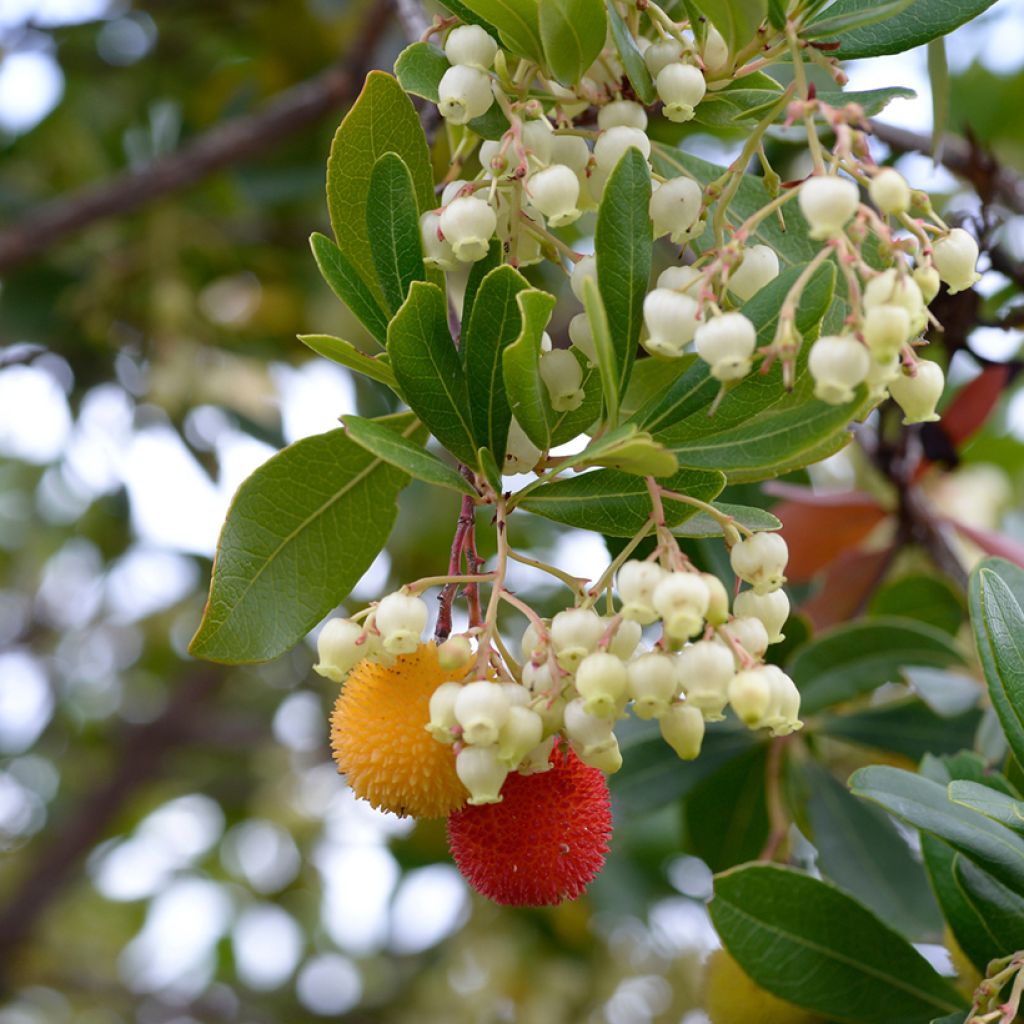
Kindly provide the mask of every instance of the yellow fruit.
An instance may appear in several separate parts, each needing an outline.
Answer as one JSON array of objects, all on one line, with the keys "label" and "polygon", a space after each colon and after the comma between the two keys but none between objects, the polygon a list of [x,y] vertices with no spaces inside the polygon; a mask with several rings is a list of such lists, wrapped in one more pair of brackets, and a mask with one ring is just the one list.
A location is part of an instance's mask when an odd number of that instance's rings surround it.
[{"label": "yellow fruit", "polygon": [[395,658],[390,667],[368,660],[362,661],[351,671],[334,708],[331,725],[331,741],[336,763],[356,795],[381,810],[423,818],[442,817],[463,806],[469,794],[456,775],[453,749],[432,739],[425,728],[430,718],[429,701],[434,690],[444,682],[461,680],[469,665],[448,672],[440,668],[435,644],[421,644],[415,652]]},{"label": "yellow fruit", "polygon": [[705,979],[705,1009],[713,1024],[819,1024],[824,1018],[778,998],[756,984],[723,948],[713,953],[707,964]]}]

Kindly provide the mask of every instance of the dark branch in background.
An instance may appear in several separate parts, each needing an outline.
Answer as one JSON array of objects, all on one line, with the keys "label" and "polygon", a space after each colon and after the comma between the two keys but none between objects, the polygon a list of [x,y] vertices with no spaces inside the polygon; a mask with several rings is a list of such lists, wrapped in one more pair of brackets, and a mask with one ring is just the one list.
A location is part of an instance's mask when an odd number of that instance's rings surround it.
[{"label": "dark branch in background", "polygon": [[420,4],[415,0],[396,0],[397,13],[406,35],[410,42],[418,41],[430,27],[430,23],[424,13]]},{"label": "dark branch in background", "polygon": [[131,213],[155,200],[188,187],[219,171],[266,151],[286,137],[299,132],[332,111],[352,101],[359,92],[379,41],[391,22],[395,0],[381,0],[373,4],[351,50],[342,62],[280,94],[261,111],[219,124],[169,156],[158,159],[138,171],[119,174],[102,182],[47,202],[29,212],[21,221],[0,232],[0,273],[8,271],[99,220]]}]

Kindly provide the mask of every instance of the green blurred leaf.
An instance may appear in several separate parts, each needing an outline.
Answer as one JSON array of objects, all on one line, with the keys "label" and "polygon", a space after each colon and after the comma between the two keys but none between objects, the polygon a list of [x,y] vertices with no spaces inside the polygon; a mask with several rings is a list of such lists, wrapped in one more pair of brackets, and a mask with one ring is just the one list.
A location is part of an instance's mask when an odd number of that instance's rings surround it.
[{"label": "green blurred leaf", "polygon": [[950,108],[950,78],[945,45],[945,41],[941,36],[927,43],[927,62],[932,98],[932,155],[937,158],[940,152],[943,137],[948,129]]},{"label": "green blurred leaf", "polygon": [[411,173],[419,213],[435,207],[433,175],[425,137],[412,102],[394,77],[379,71],[371,71],[358,98],[335,133],[327,165],[327,199],[331,222],[338,248],[375,296],[383,296],[372,270],[374,264],[367,226],[367,205],[370,194],[372,170],[378,158],[389,151],[401,157]]},{"label": "green blurred leaf", "polygon": [[1023,836],[1024,834],[1024,803],[987,785],[965,780],[952,780],[947,788],[948,797],[952,802],[971,809]]},{"label": "green blurred leaf", "polygon": [[812,21],[802,34],[807,38],[817,39],[860,30],[866,30],[889,20],[906,9],[917,0],[887,0],[865,4],[857,0],[846,5],[848,10],[836,10],[844,5],[838,3],[834,4],[825,11],[825,17]]},{"label": "green blurred leaf", "polygon": [[1024,898],[1010,890],[985,871],[960,855],[955,855],[953,868],[955,877],[965,899],[973,906],[987,933],[993,937],[1001,950],[996,956],[1007,956],[1006,950],[1017,951],[1024,947]]},{"label": "green blurred leaf", "polygon": [[475,497],[476,491],[458,471],[412,441],[388,428],[379,421],[347,414],[341,418],[350,438],[357,444],[379,458],[403,471],[414,478]]},{"label": "green blurred leaf", "polygon": [[773,865],[754,865],[737,868],[716,878],[715,895],[708,909],[725,946],[752,980],[779,997],[835,1020],[860,1024],[914,1024],[965,1005],[963,999],[906,940],[857,901],[832,886],[791,869]]},{"label": "green blurred leaf", "polygon": [[475,466],[477,450],[473,440],[466,378],[460,358],[449,333],[446,302],[441,290],[434,285],[415,281],[405,303],[392,321],[388,333],[388,352],[394,372],[409,405],[437,439],[454,455],[468,466]]},{"label": "green blurred leaf", "polygon": [[351,311],[376,340],[382,344],[386,343],[388,319],[376,295],[334,242],[322,234],[314,232],[309,238],[314,258],[323,277],[334,293]]},{"label": "green blurred leaf", "polygon": [[612,0],[605,0],[612,37],[628,78],[640,101],[647,106],[656,102],[657,95],[652,78],[632,35],[615,6]]},{"label": "green blurred leaf", "polygon": [[554,76],[565,86],[570,87],[576,83],[599,55],[605,44],[608,25],[603,0],[545,0],[538,5],[539,24],[545,59]]},{"label": "green blurred leaf", "polygon": [[902,675],[908,684],[926,705],[938,714],[947,717],[953,717],[976,707],[979,703],[983,688],[977,679],[966,674],[933,669],[918,666],[902,668]]},{"label": "green blurred leaf", "polygon": [[980,710],[971,710],[954,717],[941,717],[920,701],[913,699],[882,705],[847,714],[827,715],[815,731],[867,747],[902,754],[916,761],[926,754],[953,753],[970,747],[981,717]]},{"label": "green blurred leaf", "polygon": [[373,166],[366,210],[366,220],[372,257],[378,280],[391,311],[395,312],[404,302],[413,281],[423,281],[425,276],[416,202],[411,175],[400,157],[390,152],[382,155]]},{"label": "green blurred leaf", "polygon": [[540,64],[544,64],[544,54],[539,27],[539,16],[540,0],[461,0],[456,7],[445,4],[458,13],[457,7],[462,8],[484,19],[497,29],[502,40],[509,49]]},{"label": "green blurred leaf", "polygon": [[768,0],[690,0],[691,5],[700,10],[723,36],[729,49],[730,54],[734,54],[753,39],[757,29],[766,20],[768,13]]},{"label": "green blurred leaf", "polygon": [[875,619],[841,626],[822,634],[798,652],[788,671],[802,693],[802,714],[809,715],[864,694],[885,683],[899,681],[901,667],[909,665],[944,667],[963,660],[948,635],[912,620],[894,617],[889,619]]},{"label": "green blurred leaf", "polygon": [[[718,511],[733,518],[738,524],[752,531],[772,531],[780,529],[783,525],[779,519],[770,513],[757,507],[738,505],[722,502],[712,502]],[[713,538],[723,536],[722,527],[718,520],[707,513],[699,511],[694,516],[672,531],[677,537],[698,538]]]},{"label": "green blurred leaf", "polygon": [[517,300],[522,327],[519,335],[502,353],[504,381],[510,407],[515,418],[531,441],[544,453],[551,445],[551,425],[556,415],[551,408],[547,389],[540,377],[539,365],[542,337],[556,301],[554,296],[537,289],[529,289],[518,293]]},{"label": "green blurred leaf", "polygon": [[380,356],[370,356],[360,351],[348,341],[332,336],[331,335],[299,335],[297,339],[318,354],[387,386],[400,395],[400,390],[389,364]]},{"label": "green blurred leaf", "polygon": [[[397,495],[410,478],[365,450],[339,429],[298,441],[264,463],[241,485],[232,502],[219,542],[207,606],[189,650],[194,656],[231,664],[266,661],[291,648],[347,595],[383,547],[397,514]],[[379,421],[406,437],[417,436],[418,424],[410,413]]]},{"label": "green blurred leaf", "polygon": [[875,591],[868,608],[869,614],[876,616],[896,615],[925,623],[952,635],[956,634],[966,614],[962,598],[944,579],[932,575],[916,574],[885,583]]}]

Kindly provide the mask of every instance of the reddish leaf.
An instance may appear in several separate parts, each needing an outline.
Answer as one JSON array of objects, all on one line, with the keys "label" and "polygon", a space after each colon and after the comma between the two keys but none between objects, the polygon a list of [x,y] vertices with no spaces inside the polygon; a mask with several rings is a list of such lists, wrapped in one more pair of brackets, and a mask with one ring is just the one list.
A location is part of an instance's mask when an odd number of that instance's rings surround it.
[{"label": "reddish leaf", "polygon": [[1002,557],[1024,568],[1024,544],[997,532],[972,527],[957,520],[949,519],[946,521],[966,538],[974,543],[988,554]]},{"label": "reddish leaf", "polygon": [[866,552],[854,550],[845,552],[836,559],[826,572],[822,586],[800,609],[811,621],[817,631],[849,620],[862,609],[873,591],[883,579],[886,567],[892,552],[891,547],[878,551]]},{"label": "reddish leaf", "polygon": [[983,426],[1000,398],[1009,377],[1010,367],[1006,365],[989,365],[978,376],[960,390],[942,415],[941,424],[954,446],[959,448]]},{"label": "reddish leaf", "polygon": [[766,494],[792,502],[817,507],[833,507],[844,506],[851,503],[874,502],[874,497],[866,492],[856,491],[844,491],[820,493],[809,487],[770,480],[763,485],[763,490]]}]

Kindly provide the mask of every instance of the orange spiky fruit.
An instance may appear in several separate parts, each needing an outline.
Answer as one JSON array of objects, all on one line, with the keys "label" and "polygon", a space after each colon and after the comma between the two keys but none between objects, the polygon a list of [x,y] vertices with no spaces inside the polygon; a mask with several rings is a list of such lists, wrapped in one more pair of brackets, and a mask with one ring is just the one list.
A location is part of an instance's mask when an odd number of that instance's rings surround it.
[{"label": "orange spiky fruit", "polygon": [[364,659],[351,671],[336,702],[331,722],[331,742],[335,760],[354,793],[380,810],[423,818],[442,817],[463,806],[469,794],[456,774],[453,749],[432,738],[425,729],[430,718],[429,700],[436,688],[446,681],[461,681],[469,665],[449,671],[439,667],[436,644],[426,642],[410,654],[397,657],[390,666]]}]

